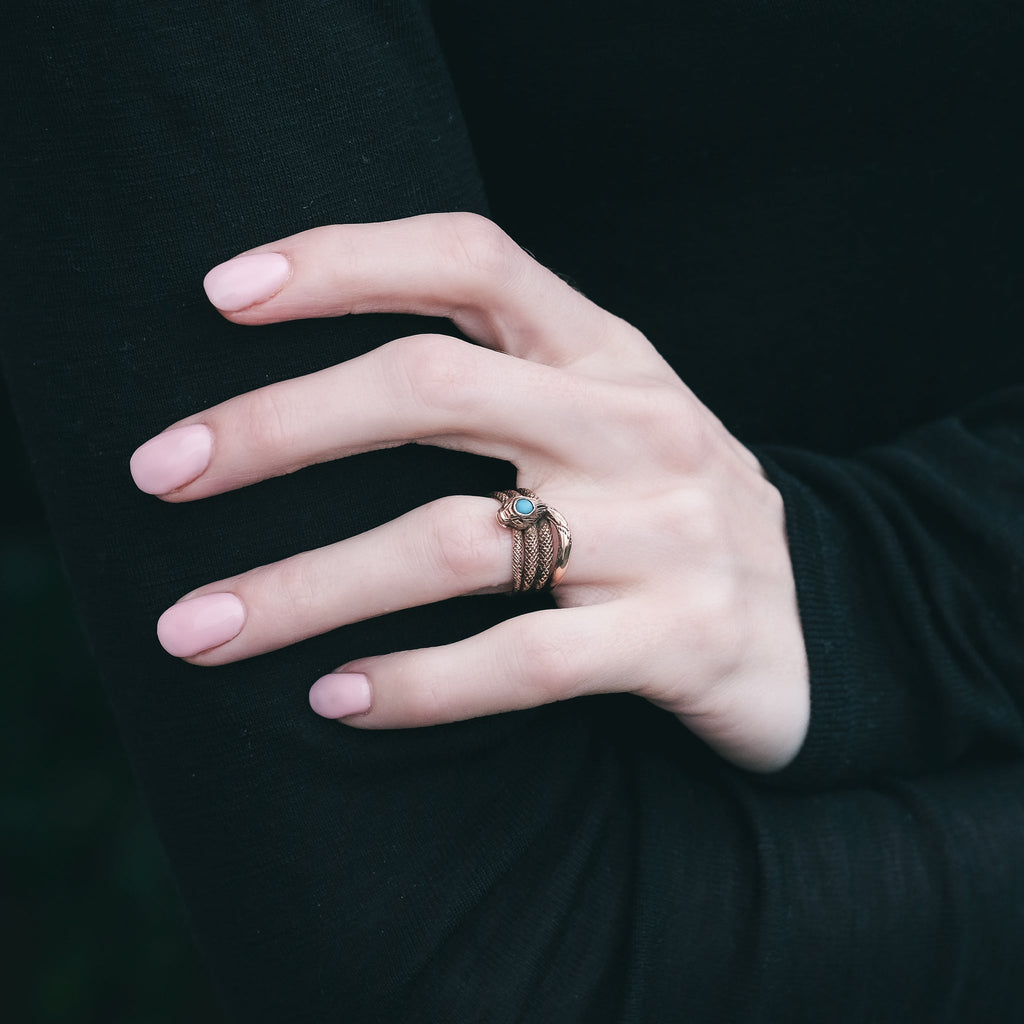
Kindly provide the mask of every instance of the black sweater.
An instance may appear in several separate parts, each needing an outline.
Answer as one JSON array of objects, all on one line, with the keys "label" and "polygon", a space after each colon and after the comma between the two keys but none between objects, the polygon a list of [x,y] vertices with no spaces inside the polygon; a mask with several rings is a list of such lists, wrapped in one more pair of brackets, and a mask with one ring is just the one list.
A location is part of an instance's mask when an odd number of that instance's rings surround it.
[{"label": "black sweater", "polygon": [[[1024,938],[1024,258],[1024,160],[1020,136],[1024,14],[996,2],[732,3],[543,3],[395,2],[57,3],[3,14],[11,113],[4,363],[53,526],[130,751],[227,1007],[243,1021],[1017,1021],[1024,1011],[1019,949]],[[497,598],[464,599],[360,624],[243,664],[204,671],[168,658],[152,633],[158,612],[195,585],[358,532],[443,493],[484,493],[511,482],[508,466],[424,448],[373,453],[188,506],[166,506],[134,491],[125,464],[134,447],[176,419],[236,393],[331,364],[426,325],[415,318],[375,316],[247,329],[223,322],[198,287],[207,268],[240,250],[320,223],[382,219],[447,208],[487,211],[524,245],[602,305],[642,328],[711,409],[756,453],[783,494],[813,683],[811,733],[795,764],[771,778],[753,778],[720,761],[668,716],[629,696],[596,698],[441,728],[382,734],[346,730],[311,714],[304,695],[316,676],[353,656],[455,640],[526,606]]]}]

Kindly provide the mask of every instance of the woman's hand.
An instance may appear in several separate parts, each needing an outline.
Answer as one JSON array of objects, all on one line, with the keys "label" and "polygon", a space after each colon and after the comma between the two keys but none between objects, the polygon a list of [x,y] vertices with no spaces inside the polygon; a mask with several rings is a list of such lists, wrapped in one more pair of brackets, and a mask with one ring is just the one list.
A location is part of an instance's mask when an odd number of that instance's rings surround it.
[{"label": "woman's hand", "polygon": [[[770,771],[788,764],[802,744],[809,716],[808,672],[779,495],[754,458],[692,394],[639,332],[587,300],[533,260],[488,220],[469,214],[425,216],[389,223],[318,228],[256,249],[212,270],[205,283],[211,300],[227,318],[242,325],[370,312],[401,312],[447,317],[480,346],[435,334],[404,338],[335,367],[242,395],[176,424],[137,450],[131,466],[138,487],[174,503],[195,500],[331,459],[411,442],[449,447],[508,460],[518,468],[518,482],[563,514],[573,533],[572,553],[564,579],[553,592],[559,608],[527,613],[453,645],[361,658],[316,681],[309,697],[316,712],[361,728],[400,728],[453,721],[597,692],[632,691],[672,713],[725,757],[752,770]],[[351,539],[205,586],[182,599],[162,616],[157,633],[168,652],[205,667],[234,662],[366,618],[463,594],[510,590],[513,536],[496,521],[497,501],[480,496],[450,496]]]}]

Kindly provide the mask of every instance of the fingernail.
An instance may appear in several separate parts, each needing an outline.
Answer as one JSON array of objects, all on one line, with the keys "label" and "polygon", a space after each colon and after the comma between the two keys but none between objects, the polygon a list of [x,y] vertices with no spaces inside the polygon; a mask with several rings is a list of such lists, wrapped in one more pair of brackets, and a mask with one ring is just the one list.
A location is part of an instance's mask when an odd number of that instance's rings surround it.
[{"label": "fingernail", "polygon": [[364,674],[350,673],[333,673],[322,677],[313,684],[309,694],[310,706],[317,714],[327,718],[338,719],[367,712],[370,708],[372,697],[368,678]]},{"label": "fingernail", "polygon": [[177,657],[189,657],[218,646],[237,636],[242,628],[246,615],[244,606],[239,598],[229,593],[218,593],[189,599],[171,607],[158,619],[157,632],[159,642],[168,653]]},{"label": "fingernail", "polygon": [[239,256],[219,265],[208,272],[204,280],[204,287],[211,304],[225,312],[236,312],[265,301],[274,295],[285,283],[290,273],[290,265],[286,257],[278,253],[260,253]]},{"label": "fingernail", "polygon": [[166,494],[188,483],[200,475],[208,466],[212,450],[212,431],[202,424],[170,429],[153,438],[138,448],[131,458],[130,464],[131,472],[137,486],[143,491],[150,494]]}]

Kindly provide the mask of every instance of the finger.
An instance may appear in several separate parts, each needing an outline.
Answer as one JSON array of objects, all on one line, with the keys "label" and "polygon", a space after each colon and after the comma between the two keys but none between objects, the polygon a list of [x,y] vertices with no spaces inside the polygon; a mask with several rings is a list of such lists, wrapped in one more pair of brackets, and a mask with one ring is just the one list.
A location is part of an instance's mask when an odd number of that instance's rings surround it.
[{"label": "finger", "polygon": [[483,497],[449,497],[430,503],[380,527],[330,546],[308,552],[199,588],[166,611],[158,623],[158,638],[169,653],[205,666],[225,664],[274,650],[353,622],[470,593],[508,589],[511,574],[512,534],[496,522],[497,502]]},{"label": "finger", "polygon": [[565,465],[606,474],[617,460],[629,465],[637,456],[623,417],[636,428],[636,395],[626,394],[622,385],[581,377],[439,336],[421,336],[398,340],[348,362],[299,378],[277,383],[237,397],[183,421],[141,446],[132,457],[131,470],[139,488],[172,501],[194,500],[354,453],[412,442],[440,445],[523,464],[541,461],[547,466]]},{"label": "finger", "polygon": [[616,362],[627,356],[664,366],[644,336],[623,321],[602,310],[534,260],[493,223],[477,215],[463,213],[429,215],[382,223],[319,227],[257,248],[210,270],[204,283],[210,300],[228,318],[244,325],[372,312],[402,312],[451,318],[468,336],[481,343],[532,360],[561,366],[606,351]]},{"label": "finger", "polygon": [[617,602],[602,605],[539,611],[505,621],[480,634],[450,645],[357,660],[316,681],[310,692],[310,705],[316,713],[362,728],[404,728],[439,724],[537,706],[590,693],[631,690],[630,664],[635,665],[639,656],[629,632],[622,629]]}]

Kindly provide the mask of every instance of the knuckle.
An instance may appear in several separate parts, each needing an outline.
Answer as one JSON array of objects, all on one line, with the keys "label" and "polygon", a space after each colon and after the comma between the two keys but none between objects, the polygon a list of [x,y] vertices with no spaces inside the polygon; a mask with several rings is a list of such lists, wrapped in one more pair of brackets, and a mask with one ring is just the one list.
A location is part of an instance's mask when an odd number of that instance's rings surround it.
[{"label": "knuckle", "polygon": [[699,588],[699,598],[690,609],[688,631],[696,651],[697,662],[704,665],[707,678],[718,679],[728,677],[740,659],[743,649],[743,629],[744,617],[740,611],[742,597],[739,586],[730,573],[705,573]]},{"label": "knuckle", "polygon": [[458,339],[446,335],[424,334],[399,339],[385,346],[390,352],[404,376],[418,386],[437,377],[444,383],[453,382],[463,375],[469,360],[467,356],[468,344]]},{"label": "knuckle", "polygon": [[594,428],[600,433],[601,447],[629,464],[655,465],[688,471],[691,458],[690,448],[693,431],[689,405],[682,387],[645,383],[586,380],[587,392],[580,392],[577,404],[584,409],[601,409],[601,415]]},{"label": "knuckle", "polygon": [[686,537],[689,549],[709,553],[723,550],[722,537],[723,530],[722,511],[719,503],[708,488],[701,486],[688,486],[678,492],[673,503],[677,531],[681,522],[685,524]]},{"label": "knuckle", "polygon": [[483,279],[488,282],[508,276],[518,249],[506,233],[490,220],[480,215],[469,213],[454,213],[439,219],[436,241],[443,258],[475,280]]},{"label": "knuckle", "polygon": [[402,668],[394,682],[392,699],[396,701],[398,716],[404,724],[419,725],[460,719],[449,676],[433,656],[435,652],[428,649],[417,652],[408,652],[402,659]]},{"label": "knuckle", "polygon": [[644,425],[647,436],[660,445],[660,454],[667,462],[691,473],[704,464],[709,454],[710,433],[706,421],[700,414],[698,404],[683,388],[676,386],[657,386],[644,404],[646,420]]},{"label": "knuckle", "polygon": [[458,339],[441,335],[421,335],[390,342],[387,375],[391,386],[398,389],[400,401],[436,409],[460,409],[476,392],[479,379],[478,361],[471,346]]},{"label": "knuckle", "polygon": [[249,572],[244,579],[241,596],[248,609],[260,609],[261,614],[275,631],[292,632],[294,628],[304,629],[312,621],[318,619],[323,601],[322,586],[311,559],[299,555]]},{"label": "knuckle", "polygon": [[295,410],[285,396],[283,389],[275,384],[253,392],[246,396],[243,403],[242,434],[248,447],[258,453],[286,454],[295,442],[298,429]]},{"label": "knuckle", "polygon": [[677,435],[682,432],[688,433],[692,427],[693,413],[693,403],[687,400],[687,395],[679,386],[659,384],[651,387],[644,405],[650,426],[660,432]]},{"label": "knuckle", "polygon": [[499,561],[494,523],[479,515],[479,511],[469,508],[457,498],[444,498],[430,505],[430,524],[429,535],[433,555],[439,571],[465,585],[478,586],[496,583],[508,575],[507,565],[503,571],[498,568]]},{"label": "knuckle", "polygon": [[650,382],[606,385],[603,406],[609,413],[606,418],[611,423],[626,424],[629,444],[642,443],[644,452],[663,465],[685,474],[696,473],[718,461],[721,455],[721,427],[717,420],[680,381],[664,382]]},{"label": "knuckle", "polygon": [[522,627],[518,639],[518,649],[523,668],[522,677],[528,681],[537,703],[547,703],[574,696],[581,686],[581,646],[564,635]]},{"label": "knuckle", "polygon": [[447,703],[443,691],[443,686],[438,678],[433,676],[423,676],[403,689],[401,699],[401,716],[403,721],[416,724],[424,724],[442,719]]},{"label": "knuckle", "polygon": [[688,442],[686,452],[689,470],[696,473],[717,464],[721,454],[721,444],[715,421],[697,414],[696,409],[690,409],[686,425]]}]

